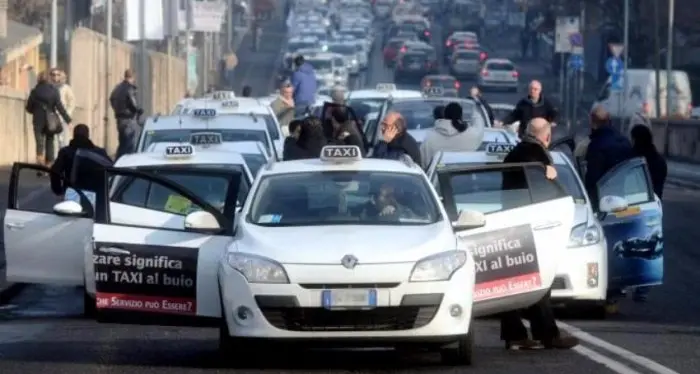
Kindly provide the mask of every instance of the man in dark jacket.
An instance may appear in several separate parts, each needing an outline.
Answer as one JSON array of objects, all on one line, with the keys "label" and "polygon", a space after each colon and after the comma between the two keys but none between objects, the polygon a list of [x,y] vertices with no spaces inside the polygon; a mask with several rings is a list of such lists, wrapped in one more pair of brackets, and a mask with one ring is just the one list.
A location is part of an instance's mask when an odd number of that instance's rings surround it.
[{"label": "man in dark jacket", "polygon": [[364,156],[365,147],[363,137],[359,131],[357,124],[349,118],[348,111],[341,108],[334,108],[331,112],[332,137],[329,139],[330,143],[337,145],[351,145],[358,146],[361,150],[361,151]]},{"label": "man in dark jacket", "polygon": [[548,100],[542,94],[542,84],[535,80],[530,83],[528,97],[520,100],[514,109],[507,117],[503,119],[503,125],[509,125],[519,121],[520,125],[518,129],[518,134],[521,139],[525,132],[525,128],[532,118],[543,118],[551,123],[556,121],[558,114],[557,108]]},{"label": "man in dark jacket", "polygon": [[285,148],[283,152],[284,161],[292,160],[311,159],[319,158],[323,147],[328,144],[323,129],[321,122],[317,117],[308,117],[301,122],[298,138],[295,143],[290,141],[285,143]]},{"label": "man in dark jacket", "polygon": [[[506,341],[506,346],[510,349],[529,349],[546,348],[569,349],[579,344],[578,339],[570,336],[562,336],[556,324],[550,302],[550,295],[549,293],[535,304],[526,309],[524,314],[530,317],[533,340],[529,339],[526,329],[522,321],[521,311],[512,311],[501,314],[501,339]],[[551,141],[551,126],[544,118],[534,118],[529,123],[525,123],[526,131],[520,142],[504,159],[504,163],[540,162],[545,165],[546,177],[551,180],[557,177],[548,148]],[[526,178],[523,173],[504,174],[503,189],[516,189],[529,188]]]},{"label": "man in dark jacket", "polygon": [[295,57],[294,62],[295,70],[292,74],[290,80],[293,86],[294,97],[294,101],[297,108],[297,113],[302,114],[307,108],[315,103],[317,87],[317,83],[315,71],[312,65],[306,62],[303,56],[300,55]]},{"label": "man in dark jacket", "polygon": [[[62,103],[59,91],[56,87],[49,82],[48,77],[45,73],[40,73],[37,85],[33,88],[27,100],[25,110],[32,115],[33,132],[35,137],[36,163],[45,166],[50,166],[54,159],[55,152],[54,143],[54,138],[59,133],[49,131],[53,126],[56,130],[63,128],[56,113],[60,115],[69,128],[71,119]],[[49,122],[54,122],[51,126]]]},{"label": "man in dark jacket", "polygon": [[110,103],[115,115],[119,139],[119,143],[116,157],[118,158],[122,155],[136,152],[137,144],[137,140],[141,130],[138,122],[138,118],[144,111],[138,105],[136,97],[137,91],[137,87],[135,84],[135,76],[131,70],[125,70],[123,81],[114,88],[110,96]]},{"label": "man in dark jacket", "polygon": [[636,156],[635,155],[631,142],[610,125],[610,115],[602,106],[598,106],[592,110],[590,121],[591,125],[590,141],[587,148],[585,159],[586,163],[585,186],[594,209],[598,209],[600,196],[598,196],[597,185],[598,181],[609,171],[618,164]]},{"label": "man in dark jacket", "polygon": [[402,155],[407,155],[417,164],[421,165],[421,158],[420,149],[417,142],[406,130],[406,124],[404,119],[398,112],[389,112],[382,121],[381,128],[383,138],[373,149],[373,158],[394,159],[400,159]]},{"label": "man in dark jacket", "polygon": [[94,145],[89,136],[89,128],[83,124],[78,124],[73,130],[73,138],[68,145],[60,150],[57,158],[51,169],[51,190],[58,196],[63,197],[67,200],[79,201],[79,195],[75,190],[79,190],[88,197],[94,205],[95,194],[102,186],[101,168],[113,165],[111,160],[104,149]]},{"label": "man in dark jacket", "polygon": [[481,91],[477,86],[470,88],[470,95],[477,103],[483,106],[491,125],[493,125],[495,120],[494,114],[492,109],[488,102],[485,99]]}]

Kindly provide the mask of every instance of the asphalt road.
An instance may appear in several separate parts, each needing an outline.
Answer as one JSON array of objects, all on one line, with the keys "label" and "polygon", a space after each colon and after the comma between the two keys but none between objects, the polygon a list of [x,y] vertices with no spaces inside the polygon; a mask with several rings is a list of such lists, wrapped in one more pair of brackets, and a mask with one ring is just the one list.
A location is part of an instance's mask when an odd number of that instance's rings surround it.
[{"label": "asphalt road", "polygon": [[[144,373],[271,373],[319,371],[330,373],[376,373],[390,371],[410,373],[458,373],[529,374],[568,373],[572,374],[605,373],[633,374],[644,373],[696,373],[700,364],[700,301],[694,297],[700,278],[698,270],[700,233],[694,228],[700,220],[700,191],[668,186],[664,201],[666,249],[665,260],[665,284],[653,290],[646,305],[623,300],[619,314],[600,321],[589,320],[582,316],[560,316],[562,329],[581,338],[584,344],[572,351],[548,351],[516,352],[506,351],[498,338],[498,325],[492,320],[476,320],[475,366],[466,370],[439,366],[438,356],[431,354],[405,356],[386,351],[307,352],[290,356],[282,352],[263,352],[260,367],[243,370],[225,369],[228,364],[217,355],[217,331],[207,329],[112,325],[101,325],[91,320],[82,319],[82,291],[74,288],[43,286],[28,286],[8,304],[0,307],[0,373]],[[270,60],[268,73],[258,65],[255,75],[245,74],[248,83],[262,90],[269,89],[273,65],[270,58],[241,53],[241,57],[261,64]],[[357,80],[354,85],[374,86],[377,82],[391,82],[391,73],[383,68],[376,54],[369,72]],[[541,78],[542,71],[537,65],[519,61],[523,82],[533,78]],[[514,102],[519,95],[506,93],[486,93],[491,102]],[[33,199],[32,206],[48,208],[52,203],[47,193]],[[515,51],[499,38],[497,54],[508,55]],[[29,176],[26,191],[34,190],[42,182]]]}]

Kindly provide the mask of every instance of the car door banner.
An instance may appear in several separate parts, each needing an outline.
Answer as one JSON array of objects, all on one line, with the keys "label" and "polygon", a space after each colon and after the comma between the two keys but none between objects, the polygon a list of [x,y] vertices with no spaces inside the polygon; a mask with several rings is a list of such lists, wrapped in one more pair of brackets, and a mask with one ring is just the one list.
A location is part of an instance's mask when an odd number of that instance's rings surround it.
[{"label": "car door banner", "polygon": [[196,315],[196,301],[198,248],[194,248],[101,242],[95,243],[93,257],[95,269],[96,293],[96,305],[98,309],[108,309],[173,314]]},{"label": "car door banner", "polygon": [[541,280],[535,243],[530,224],[526,224],[469,236],[465,239],[469,252],[474,256],[476,271],[476,276],[474,294],[475,301],[497,298],[514,294],[527,292],[541,287]]}]

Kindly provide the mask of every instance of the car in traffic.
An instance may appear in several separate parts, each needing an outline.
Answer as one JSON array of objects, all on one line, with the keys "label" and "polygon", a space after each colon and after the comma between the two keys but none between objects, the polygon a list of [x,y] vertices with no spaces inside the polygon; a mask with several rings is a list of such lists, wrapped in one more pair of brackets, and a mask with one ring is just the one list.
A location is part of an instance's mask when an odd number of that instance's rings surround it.
[{"label": "car in traffic", "polygon": [[486,58],[486,53],[475,49],[456,49],[452,55],[449,64],[450,74],[458,78],[474,78],[478,76],[481,70],[482,63]]},{"label": "car in traffic", "polygon": [[439,67],[434,49],[430,48],[408,48],[404,45],[403,50],[396,59],[397,63],[394,72],[394,82],[414,81],[418,81],[426,75],[437,72]]},{"label": "car in traffic", "polygon": [[465,31],[457,31],[448,36],[445,41],[445,48],[443,48],[443,57],[446,62],[448,62],[450,57],[453,53],[455,49],[462,47],[469,49],[476,49],[479,45],[479,38],[475,32]]},{"label": "car in traffic", "polygon": [[452,97],[458,97],[461,87],[461,83],[454,76],[442,74],[426,75],[420,82],[420,86],[422,91],[428,91],[433,88],[437,88],[441,91],[441,95]]},{"label": "car in traffic", "polygon": [[383,59],[385,67],[394,67],[396,63],[396,59],[402,51],[404,45],[407,41],[411,41],[416,39],[406,38],[402,38],[396,37],[390,39],[386,44],[383,49]]},{"label": "car in traffic", "polygon": [[505,89],[510,91],[517,92],[519,85],[519,73],[514,63],[508,59],[490,58],[484,62],[478,78],[478,85],[482,90],[497,89]]}]

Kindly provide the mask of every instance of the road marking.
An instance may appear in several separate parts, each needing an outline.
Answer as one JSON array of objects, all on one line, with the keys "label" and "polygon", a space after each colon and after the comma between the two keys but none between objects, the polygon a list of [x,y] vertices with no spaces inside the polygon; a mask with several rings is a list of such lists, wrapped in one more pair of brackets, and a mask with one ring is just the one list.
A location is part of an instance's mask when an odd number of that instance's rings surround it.
[{"label": "road marking", "polygon": [[572,349],[572,350],[585,357],[606,367],[612,371],[619,374],[643,374],[639,372],[620,362],[608,357],[601,354],[586,347],[580,345]]},{"label": "road marking", "polygon": [[594,336],[578,328],[560,321],[557,321],[558,326],[583,342],[596,346],[601,349],[605,350],[622,358],[651,371],[657,374],[681,374],[652,360],[639,355]]}]

